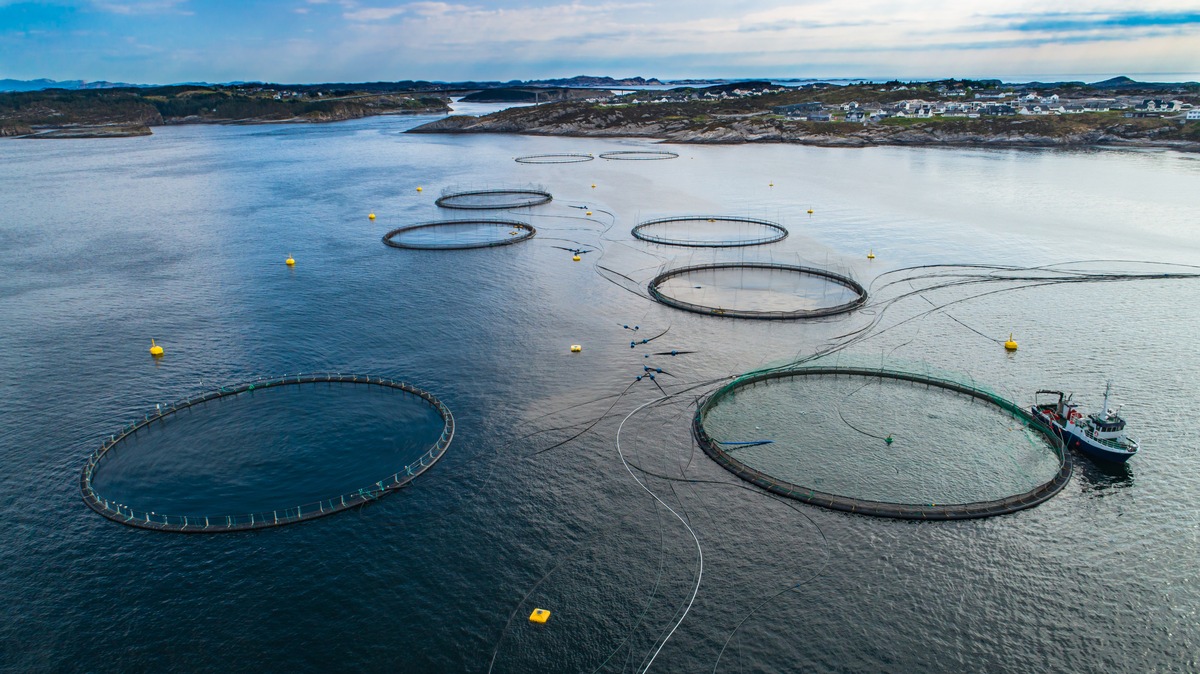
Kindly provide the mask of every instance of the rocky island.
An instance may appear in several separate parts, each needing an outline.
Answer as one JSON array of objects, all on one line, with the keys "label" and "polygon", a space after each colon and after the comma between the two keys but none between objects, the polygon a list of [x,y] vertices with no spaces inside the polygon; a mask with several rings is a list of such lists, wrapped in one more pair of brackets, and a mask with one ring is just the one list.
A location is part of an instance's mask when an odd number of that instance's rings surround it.
[{"label": "rocky island", "polygon": [[1125,77],[1098,83],[1005,84],[995,80],[981,81],[944,80],[938,82],[834,85],[817,83],[792,88],[765,82],[728,83],[704,88],[687,87],[566,101],[531,107],[509,109],[483,117],[453,116],[414,128],[412,133],[504,133],[604,137],[641,137],[688,143],[780,142],[830,146],[916,145],[1068,147],[1073,146],[1151,146],[1200,151],[1200,85],[1137,83]]},{"label": "rocky island", "polygon": [[43,138],[87,138],[150,135],[151,127],[174,124],[201,123],[330,122],[377,115],[415,113],[449,113],[449,99],[436,93],[379,91],[339,88],[335,85],[294,87],[271,85],[175,85],[160,87],[136,87],[76,90],[57,89],[0,93],[0,136]]}]

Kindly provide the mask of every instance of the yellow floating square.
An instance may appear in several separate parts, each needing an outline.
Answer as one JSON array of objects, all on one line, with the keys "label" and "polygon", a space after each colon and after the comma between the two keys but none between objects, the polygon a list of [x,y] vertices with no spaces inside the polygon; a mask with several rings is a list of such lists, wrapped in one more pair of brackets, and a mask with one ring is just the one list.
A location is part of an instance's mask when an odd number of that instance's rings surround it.
[{"label": "yellow floating square", "polygon": [[550,611],[545,609],[535,608],[528,619],[532,622],[543,624],[547,622],[550,616]]}]

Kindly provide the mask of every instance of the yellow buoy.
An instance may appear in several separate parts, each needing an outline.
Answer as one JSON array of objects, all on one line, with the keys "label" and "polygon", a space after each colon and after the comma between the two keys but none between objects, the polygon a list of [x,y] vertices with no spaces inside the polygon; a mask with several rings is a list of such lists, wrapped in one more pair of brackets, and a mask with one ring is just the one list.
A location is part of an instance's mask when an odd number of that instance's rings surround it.
[{"label": "yellow buoy", "polygon": [[160,346],[155,343],[154,339],[152,339],[152,345],[149,350],[150,354],[155,357],[160,357],[164,355],[164,349]]},{"label": "yellow buoy", "polygon": [[574,344],[570,346],[570,351],[573,353],[578,353],[582,351],[582,346],[577,344]]},{"label": "yellow buoy", "polygon": [[867,255],[867,259],[872,260],[876,257],[873,253],[874,252],[869,250],[868,254]]},{"label": "yellow buoy", "polygon": [[375,220],[376,218],[375,214],[374,213],[370,213],[368,217],[369,217],[370,220]]},{"label": "yellow buoy", "polygon": [[574,255],[572,258],[572,260],[577,262],[582,260],[580,259],[582,259],[580,255]]},{"label": "yellow buoy", "polygon": [[808,215],[809,214],[813,214],[814,212],[815,211],[811,208],[807,210]]},{"label": "yellow buoy", "polygon": [[1018,344],[1013,338],[1012,332],[1010,333],[1010,337],[1004,344],[1004,348],[1008,351],[1014,351],[1018,349]]},{"label": "yellow buoy", "polygon": [[423,190],[424,189],[420,186],[419,185],[416,189],[417,192],[422,192]]},{"label": "yellow buoy", "polygon": [[530,622],[545,624],[548,620],[550,616],[550,611],[545,609],[535,608],[529,618]]},{"label": "yellow buoy", "polygon": [[592,211],[587,211],[586,214],[587,216],[591,216],[593,215]]},{"label": "yellow buoy", "polygon": [[596,188],[596,184],[592,183],[594,184],[591,184],[591,188],[594,189]]},{"label": "yellow buoy", "polygon": [[285,261],[285,264],[290,267],[291,267],[295,265],[295,261],[293,257],[289,254],[289,255]]}]

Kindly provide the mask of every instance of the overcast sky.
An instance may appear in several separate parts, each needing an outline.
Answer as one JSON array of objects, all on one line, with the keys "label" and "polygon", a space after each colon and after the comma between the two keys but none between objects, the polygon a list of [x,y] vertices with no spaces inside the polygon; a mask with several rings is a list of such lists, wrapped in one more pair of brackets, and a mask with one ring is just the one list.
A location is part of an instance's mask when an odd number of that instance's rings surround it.
[{"label": "overcast sky", "polygon": [[811,0],[736,2],[731,0],[562,2],[557,0],[464,0],[460,2],[391,2],[387,0],[64,0],[38,3],[0,0],[0,78],[105,80],[144,83],[253,80],[284,82],[364,81],[414,79],[530,79],[581,74],[674,78],[697,77],[927,77],[1096,76],[1200,72],[1200,0],[1058,0]]}]

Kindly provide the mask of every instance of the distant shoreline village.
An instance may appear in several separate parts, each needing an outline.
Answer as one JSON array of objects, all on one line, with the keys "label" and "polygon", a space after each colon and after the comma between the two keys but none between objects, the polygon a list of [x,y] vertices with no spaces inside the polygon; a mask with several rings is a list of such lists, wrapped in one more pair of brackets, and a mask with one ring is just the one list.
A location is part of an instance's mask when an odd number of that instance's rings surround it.
[{"label": "distant shoreline village", "polygon": [[228,124],[337,121],[387,114],[447,114],[452,101],[530,104],[479,117],[448,116],[412,130],[419,133],[509,133],[564,136],[643,137],[672,142],[705,143],[771,142],[839,146],[904,145],[1073,146],[1137,146],[1200,150],[1200,83],[1140,83],[1123,77],[1090,84],[1080,82],[1008,84],[994,80],[830,84],[822,81],[795,86],[755,81],[669,87],[656,79],[615,78],[580,77],[563,80],[443,83],[417,82],[305,85],[242,84],[35,90],[0,93],[0,136],[31,138],[85,138],[148,135],[154,126],[196,123]]}]

